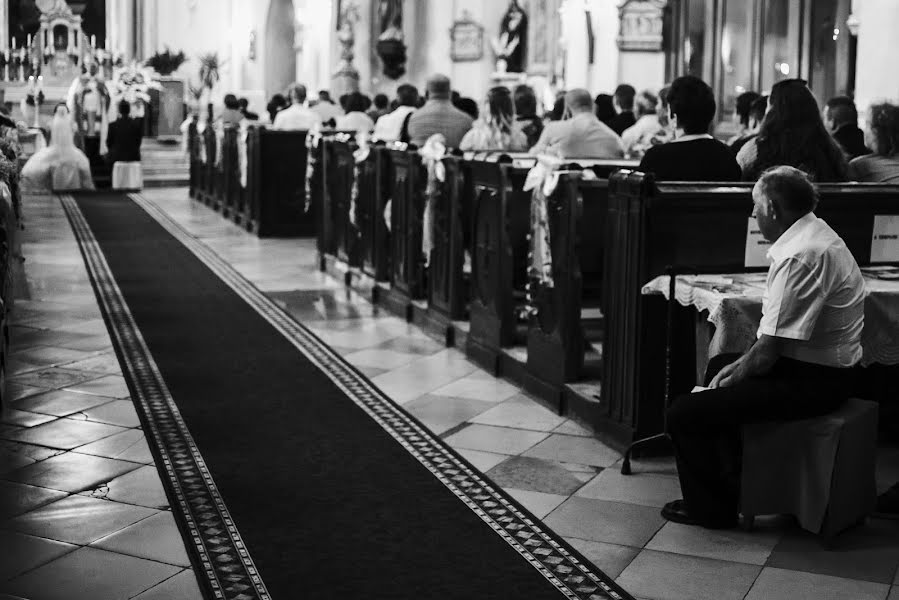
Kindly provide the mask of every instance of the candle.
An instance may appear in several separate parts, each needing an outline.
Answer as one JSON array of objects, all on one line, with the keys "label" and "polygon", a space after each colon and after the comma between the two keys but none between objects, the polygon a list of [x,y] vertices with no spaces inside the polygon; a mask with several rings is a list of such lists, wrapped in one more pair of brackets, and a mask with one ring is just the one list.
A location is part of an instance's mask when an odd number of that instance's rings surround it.
[{"label": "candle", "polygon": [[96,46],[96,37],[95,35],[91,35],[91,46],[93,50]]},{"label": "candle", "polygon": [[15,37],[13,37],[12,40],[12,46],[13,50],[15,50],[17,46],[17,41]]},{"label": "candle", "polygon": [[31,48],[31,44],[32,38],[31,34],[28,34],[27,37],[27,47]]}]

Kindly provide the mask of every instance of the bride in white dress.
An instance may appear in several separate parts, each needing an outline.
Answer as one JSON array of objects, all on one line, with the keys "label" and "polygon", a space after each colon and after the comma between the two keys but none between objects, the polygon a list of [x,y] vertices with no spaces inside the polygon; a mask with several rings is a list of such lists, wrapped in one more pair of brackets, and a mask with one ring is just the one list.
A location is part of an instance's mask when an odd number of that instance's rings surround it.
[{"label": "bride in white dress", "polygon": [[32,155],[22,168],[21,177],[23,192],[43,192],[81,190],[94,190],[94,185],[91,175],[89,162],[85,154],[75,146],[73,125],[68,109],[64,103],[56,106],[51,126],[51,137],[49,145]]}]

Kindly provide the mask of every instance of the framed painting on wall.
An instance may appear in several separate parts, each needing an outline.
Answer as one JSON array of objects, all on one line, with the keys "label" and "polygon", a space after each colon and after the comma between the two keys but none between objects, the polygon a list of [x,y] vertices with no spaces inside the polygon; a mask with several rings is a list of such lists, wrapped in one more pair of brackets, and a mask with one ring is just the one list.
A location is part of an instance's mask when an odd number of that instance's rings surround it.
[{"label": "framed painting on wall", "polygon": [[484,57],[484,27],[472,20],[467,13],[463,13],[462,19],[456,21],[451,29],[451,57],[454,62],[479,61]]}]

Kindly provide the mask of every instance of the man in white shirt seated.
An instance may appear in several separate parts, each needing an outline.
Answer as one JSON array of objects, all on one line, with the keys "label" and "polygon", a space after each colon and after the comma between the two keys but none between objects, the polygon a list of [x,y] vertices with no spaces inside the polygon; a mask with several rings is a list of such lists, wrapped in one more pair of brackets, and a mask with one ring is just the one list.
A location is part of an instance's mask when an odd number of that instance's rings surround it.
[{"label": "man in white shirt seated", "polygon": [[343,110],[335,104],[331,98],[329,90],[319,90],[319,101],[310,109],[319,116],[321,122],[324,124],[336,119],[344,114]]},{"label": "man in white shirt seated", "polygon": [[571,116],[568,120],[550,122],[544,129],[538,141],[529,151],[532,156],[548,152],[554,152],[565,158],[621,158],[623,154],[623,146],[620,138],[610,127],[603,123],[595,116],[593,98],[585,89],[573,89],[565,95],[566,112]]},{"label": "man in white shirt seated", "polygon": [[862,358],[861,338],[864,316],[865,284],[856,261],[841,238],[822,220],[813,213],[818,201],[817,192],[804,173],[792,167],[780,166],[763,173],[753,191],[754,215],[764,237],[773,243],[767,255],[772,262],[768,274],[757,341],[747,353],[719,371],[708,386],[712,389],[678,397],[668,411],[668,431],[674,443],[683,499],[670,502],[662,510],[662,516],[675,522],[713,528],[729,528],[737,525],[740,488],[741,429],[744,424],[796,420],[820,416],[836,410],[850,395],[853,368]]},{"label": "man in white shirt seated", "polygon": [[400,141],[409,142],[407,127],[410,116],[415,112],[419,102],[419,94],[417,88],[409,84],[402,84],[397,89],[397,107],[391,112],[381,117],[376,121],[373,138],[387,142]]},{"label": "man in white shirt seated", "polygon": [[306,106],[306,89],[304,85],[296,83],[292,86],[289,93],[291,105],[276,114],[273,125],[273,129],[280,130],[309,130],[315,125],[321,123],[320,117],[314,112]]}]

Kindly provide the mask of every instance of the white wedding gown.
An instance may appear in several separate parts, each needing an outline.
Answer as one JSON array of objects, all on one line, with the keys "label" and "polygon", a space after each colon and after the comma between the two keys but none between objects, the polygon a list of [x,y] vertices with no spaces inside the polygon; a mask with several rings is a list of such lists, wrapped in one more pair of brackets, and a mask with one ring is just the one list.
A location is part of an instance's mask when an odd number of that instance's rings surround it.
[{"label": "white wedding gown", "polygon": [[21,179],[23,192],[46,193],[57,191],[84,190],[94,190],[88,157],[75,146],[71,120],[69,115],[55,114],[52,122],[50,144],[30,157],[22,168]]}]

